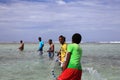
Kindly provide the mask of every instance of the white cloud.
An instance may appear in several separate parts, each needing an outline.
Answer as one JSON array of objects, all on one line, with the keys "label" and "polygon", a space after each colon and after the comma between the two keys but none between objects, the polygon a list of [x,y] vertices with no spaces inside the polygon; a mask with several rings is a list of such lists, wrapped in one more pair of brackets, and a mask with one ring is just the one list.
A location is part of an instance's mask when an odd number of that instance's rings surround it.
[{"label": "white cloud", "polygon": [[63,0],[56,0],[56,4],[57,3],[61,5],[65,5],[67,3]]},{"label": "white cloud", "polygon": [[[1,35],[2,36],[3,34],[7,34],[11,33],[11,35],[14,35],[15,33],[19,35],[26,33],[27,35],[29,34],[32,36],[40,34],[46,34],[46,35],[51,33],[58,34],[58,33],[61,34],[62,33],[67,35],[72,32],[72,33],[75,32],[81,31],[79,32],[87,33],[87,31],[92,33],[93,31],[98,32],[96,31],[110,30],[114,29],[115,31],[120,25],[120,18],[119,13],[120,15],[120,10],[116,5],[111,2],[100,1],[96,0],[88,1],[90,0],[85,0],[79,1],[81,0],[70,1],[60,0],[52,1],[51,3],[39,2],[20,1],[16,2],[18,1],[16,0],[15,3],[5,4],[0,4],[0,30],[3,30]],[[116,7],[112,6],[115,5]]]}]

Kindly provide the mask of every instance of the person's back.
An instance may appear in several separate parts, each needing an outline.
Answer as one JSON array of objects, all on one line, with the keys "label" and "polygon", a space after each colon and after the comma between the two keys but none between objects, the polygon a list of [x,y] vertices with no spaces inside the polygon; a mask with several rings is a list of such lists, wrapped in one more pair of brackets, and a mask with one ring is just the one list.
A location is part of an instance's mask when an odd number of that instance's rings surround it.
[{"label": "person's back", "polygon": [[81,46],[75,43],[71,43],[73,44],[69,44],[68,47],[67,51],[71,53],[71,57],[67,68],[73,68],[78,69],[82,69],[80,61],[81,61],[82,53],[82,48],[80,47]]}]

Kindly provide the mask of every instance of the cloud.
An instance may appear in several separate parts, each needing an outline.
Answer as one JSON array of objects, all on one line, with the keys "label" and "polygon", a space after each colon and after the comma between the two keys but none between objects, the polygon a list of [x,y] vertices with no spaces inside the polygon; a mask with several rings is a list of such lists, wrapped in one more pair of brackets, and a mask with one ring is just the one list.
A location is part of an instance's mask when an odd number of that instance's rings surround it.
[{"label": "cloud", "polygon": [[61,5],[65,5],[67,3],[63,0],[56,0],[56,4],[57,3]]},{"label": "cloud", "polygon": [[[45,35],[46,36],[50,34],[51,36],[55,34],[56,34],[56,38],[59,34],[63,34],[69,37],[71,35],[75,32],[82,32],[83,35],[88,33],[91,34],[95,33],[96,31],[96,36],[93,37],[95,37],[103,31],[106,35],[105,31],[109,32],[113,31],[115,32],[115,31],[119,32],[118,27],[119,29],[120,23],[120,15],[119,17],[120,11],[118,3],[119,5],[120,3],[120,1],[114,0],[115,1],[103,0],[100,1],[96,0],[90,0],[92,1],[86,0],[1,0],[0,3],[0,32],[1,32],[0,36],[3,37],[10,34],[13,36],[13,38],[11,38],[11,40],[15,38],[14,37],[14,36],[18,35],[21,36],[17,39],[23,38],[22,37],[26,39],[25,37],[26,35],[29,37],[33,36],[34,38],[38,36],[40,34],[44,36]],[[2,39],[0,39],[0,40],[4,40]],[[116,35],[115,33],[113,34]],[[119,40],[120,40],[120,39],[116,39]]]}]

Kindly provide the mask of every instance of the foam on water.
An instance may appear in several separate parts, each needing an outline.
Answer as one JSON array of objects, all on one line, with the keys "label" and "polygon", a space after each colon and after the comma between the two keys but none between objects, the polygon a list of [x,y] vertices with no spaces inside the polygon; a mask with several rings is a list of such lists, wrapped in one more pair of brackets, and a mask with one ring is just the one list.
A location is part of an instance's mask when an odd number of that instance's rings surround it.
[{"label": "foam on water", "polygon": [[[89,80],[108,80],[104,78],[99,74],[101,73],[98,73],[98,71],[94,69],[92,68],[94,67],[85,67],[87,68],[83,68],[83,74],[84,76],[82,78],[84,79],[82,80],[87,80],[89,77]],[[86,76],[88,78],[85,79],[85,73],[86,74],[90,76]]]}]

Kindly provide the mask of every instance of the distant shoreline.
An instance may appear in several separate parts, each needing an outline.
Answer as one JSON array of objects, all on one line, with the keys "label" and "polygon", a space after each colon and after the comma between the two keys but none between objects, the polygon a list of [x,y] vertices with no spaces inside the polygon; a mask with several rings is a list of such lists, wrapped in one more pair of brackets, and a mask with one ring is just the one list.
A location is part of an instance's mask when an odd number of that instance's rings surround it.
[{"label": "distant shoreline", "polygon": [[[89,43],[88,44],[90,43],[99,44],[115,44],[120,43],[120,41],[111,41],[109,42],[80,42],[83,44]],[[0,42],[0,44],[19,44],[19,42]],[[23,42],[26,44],[38,44],[38,42]],[[59,44],[59,42],[54,42],[55,44]],[[72,43],[69,41],[67,42],[65,43]],[[44,43],[47,44],[47,42]]]}]

